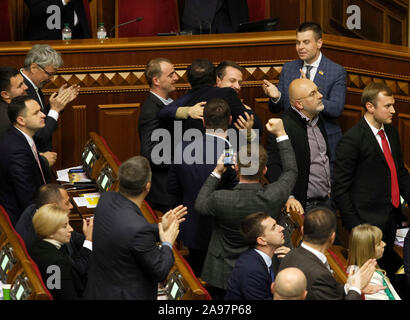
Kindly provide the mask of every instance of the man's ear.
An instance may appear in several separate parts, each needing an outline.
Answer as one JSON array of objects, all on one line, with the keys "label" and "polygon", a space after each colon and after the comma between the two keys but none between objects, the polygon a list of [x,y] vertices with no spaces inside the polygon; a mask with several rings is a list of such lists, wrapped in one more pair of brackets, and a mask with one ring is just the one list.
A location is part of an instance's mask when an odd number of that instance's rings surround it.
[{"label": "man's ear", "polygon": [[152,80],[153,85],[158,86],[160,85],[160,82],[159,77],[153,77]]},{"label": "man's ear", "polygon": [[8,92],[4,90],[0,92],[0,95],[1,99],[5,101],[6,100],[10,99],[10,96]]},{"label": "man's ear", "polygon": [[374,113],[375,108],[373,104],[372,103],[368,101],[367,103],[366,101],[365,107],[367,112],[372,113],[370,114]]},{"label": "man's ear", "polygon": [[295,108],[299,110],[303,110],[303,106],[299,100],[295,100],[294,105]]},{"label": "man's ear", "polygon": [[317,42],[317,46],[320,50],[323,44],[323,39],[321,38],[322,39],[318,39]]},{"label": "man's ear", "polygon": [[151,188],[151,181],[147,182],[145,189],[145,190],[148,194]]},{"label": "man's ear", "polygon": [[21,126],[25,126],[25,118],[23,116],[19,115],[18,117],[17,115],[16,122],[17,124]]},{"label": "man's ear", "polygon": [[263,236],[258,236],[260,237],[257,237],[256,241],[257,245],[264,246],[266,245],[266,241],[261,237]]},{"label": "man's ear", "polygon": [[264,176],[265,175],[266,175],[267,170],[267,166],[265,166],[262,172]]},{"label": "man's ear", "polygon": [[217,75],[216,80],[216,86],[219,87],[222,81],[221,80]]}]

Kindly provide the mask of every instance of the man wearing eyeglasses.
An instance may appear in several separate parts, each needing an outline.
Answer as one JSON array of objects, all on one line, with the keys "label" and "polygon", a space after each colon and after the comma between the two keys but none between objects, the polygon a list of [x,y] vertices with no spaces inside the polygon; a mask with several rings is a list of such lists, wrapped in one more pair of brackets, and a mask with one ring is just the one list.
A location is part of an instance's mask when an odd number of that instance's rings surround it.
[{"label": "man wearing eyeglasses", "polygon": [[266,95],[270,96],[269,107],[271,112],[276,113],[290,108],[289,99],[287,92],[291,81],[298,78],[306,78],[312,80],[316,85],[320,87],[323,98],[324,109],[322,115],[325,127],[328,137],[330,152],[330,160],[333,162],[335,158],[335,150],[337,143],[342,136],[342,132],[337,120],[344,110],[346,90],[346,71],[341,65],[337,64],[326,57],[321,53],[321,48],[323,43],[321,26],[313,22],[305,22],[298,27],[296,34],[296,49],[299,59],[285,63],[281,72],[278,87],[265,79],[262,87]]},{"label": "man wearing eyeglasses", "polygon": [[[304,79],[296,79],[291,82],[288,93],[291,107],[283,113],[282,117],[285,129],[290,139],[296,155],[298,170],[298,177],[292,193],[285,205],[287,210],[297,211],[302,214],[317,206],[325,206],[332,209],[330,198],[331,184],[330,174],[329,151],[325,127],[321,112],[324,111],[323,96],[316,84],[312,80]],[[276,181],[282,172],[282,167],[275,137],[269,134],[267,146],[268,155],[269,157],[267,166],[268,170],[266,176],[270,182]]]},{"label": "man wearing eyeglasses", "polygon": [[33,98],[40,104],[41,110],[46,116],[46,124],[44,128],[38,131],[34,137],[38,151],[44,155],[50,163],[49,157],[56,157],[56,153],[50,153],[52,150],[52,134],[57,128],[57,122],[60,114],[68,103],[74,100],[79,95],[79,86],[73,85],[69,87],[65,84],[59,88],[58,92],[54,92],[49,99],[49,104],[46,103],[41,89],[52,80],[57,73],[58,68],[62,66],[63,62],[61,55],[48,45],[41,45],[37,44],[29,51],[25,59],[24,66],[20,71],[28,88],[27,95]]}]

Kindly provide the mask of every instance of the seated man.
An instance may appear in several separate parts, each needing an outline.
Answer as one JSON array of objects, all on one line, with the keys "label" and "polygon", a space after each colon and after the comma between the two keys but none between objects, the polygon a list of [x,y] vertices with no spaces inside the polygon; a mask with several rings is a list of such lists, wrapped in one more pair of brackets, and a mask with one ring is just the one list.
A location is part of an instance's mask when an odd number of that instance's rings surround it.
[{"label": "seated man", "polygon": [[271,285],[275,278],[275,272],[272,265],[272,258],[274,254],[280,255],[282,258],[290,249],[281,245],[284,245],[284,236],[283,232],[284,228],[276,223],[275,219],[264,213],[255,213],[249,215],[242,220],[241,227],[241,233],[251,248],[240,256],[236,262],[228,283],[225,300],[272,300]]},{"label": "seated man", "polygon": [[[214,226],[207,254],[202,272],[201,278],[206,281],[212,286],[220,289],[223,294],[237,258],[248,249],[248,245],[240,234],[240,224],[243,218],[254,212],[266,212],[280,224],[282,223],[281,209],[289,196],[297,177],[297,170],[295,156],[290,142],[283,127],[282,119],[270,119],[266,126],[269,131],[277,136],[279,140],[278,144],[284,170],[277,181],[266,186],[262,186],[260,180],[266,171],[267,153],[261,145],[254,148],[250,145],[241,149],[245,152],[240,152],[236,169],[239,173],[239,184],[232,190],[216,190],[219,184],[221,175],[226,169],[223,163],[219,163],[201,188],[195,203],[195,210],[201,215],[214,217]],[[289,240],[286,236],[287,244],[291,245]]]},{"label": "seated man", "polygon": [[354,276],[349,275],[347,283],[343,285],[336,281],[332,273],[325,254],[328,248],[333,245],[336,234],[336,216],[332,211],[324,207],[318,207],[306,213],[304,218],[303,233],[303,241],[300,247],[293,249],[285,256],[281,262],[279,271],[289,267],[296,267],[303,271],[307,280],[307,300],[361,300],[361,294],[368,285],[375,270],[376,263],[376,259],[369,259]]},{"label": "seated man", "polygon": [[20,96],[13,99],[9,105],[8,109],[8,113],[10,121],[13,125],[0,139],[0,202],[6,210],[15,226],[22,212],[30,205],[34,203],[38,188],[42,185],[47,183],[49,176],[48,166],[45,160],[39,156],[33,137],[37,131],[45,126],[45,116],[40,110],[40,105],[33,99],[28,96]]},{"label": "seated man", "polygon": [[272,291],[274,295],[274,300],[303,300],[306,298],[307,292],[306,290],[307,282],[306,278],[304,274],[301,270],[297,268],[290,267],[282,270],[276,275],[275,281],[272,285]]}]

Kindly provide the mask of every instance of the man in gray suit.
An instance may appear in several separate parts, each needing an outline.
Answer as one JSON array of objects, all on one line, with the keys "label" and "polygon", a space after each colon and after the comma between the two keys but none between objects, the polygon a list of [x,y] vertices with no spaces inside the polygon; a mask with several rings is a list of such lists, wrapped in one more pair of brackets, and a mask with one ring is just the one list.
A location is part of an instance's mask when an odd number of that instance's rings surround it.
[{"label": "man in gray suit", "polygon": [[382,288],[375,286],[371,286],[367,287],[374,272],[375,272],[376,260],[371,258],[360,268],[359,272],[349,276],[347,282],[344,286],[336,281],[333,276],[325,254],[326,250],[333,244],[336,232],[336,221],[335,214],[329,209],[325,207],[318,207],[308,212],[304,218],[303,235],[304,233],[303,241],[300,247],[292,250],[284,257],[280,265],[280,270],[290,267],[296,267],[303,271],[307,280],[307,300],[361,300],[361,296],[365,287],[368,290],[373,289],[377,291]]},{"label": "man in gray suit", "polygon": [[[199,193],[195,203],[195,209],[200,215],[214,216],[214,227],[202,272],[200,277],[212,286],[218,288],[219,294],[223,294],[237,258],[249,248],[240,233],[240,225],[243,218],[255,212],[266,212],[280,224],[283,220],[280,211],[289,196],[297,177],[297,167],[293,149],[284,129],[282,119],[270,119],[266,126],[268,131],[277,136],[278,142],[278,147],[283,165],[283,171],[277,181],[263,187],[259,180],[266,172],[267,155],[265,149],[261,146],[254,152],[250,153],[251,144],[245,149],[245,153],[250,154],[250,162],[245,163],[246,154],[239,152],[239,164],[235,167],[239,174],[239,184],[232,190],[216,190],[220,181],[220,176],[227,168],[220,162],[205,182]],[[256,162],[257,172],[251,175],[247,175]]]}]

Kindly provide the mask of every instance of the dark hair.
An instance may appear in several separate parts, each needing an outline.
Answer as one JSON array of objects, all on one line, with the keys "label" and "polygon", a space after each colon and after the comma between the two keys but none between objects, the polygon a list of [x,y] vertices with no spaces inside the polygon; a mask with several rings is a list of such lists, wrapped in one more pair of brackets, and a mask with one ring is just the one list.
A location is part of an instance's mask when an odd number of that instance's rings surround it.
[{"label": "dark hair", "polygon": [[149,162],[146,157],[140,156],[135,156],[122,163],[119,169],[118,175],[119,177],[119,192],[126,196],[137,196],[141,194],[146,186],[151,180],[151,170]]},{"label": "dark hair", "polygon": [[152,59],[148,62],[144,73],[149,86],[151,87],[152,85],[152,81],[154,77],[160,77],[162,74],[161,66],[161,62],[166,62],[172,64],[172,63],[169,59],[158,57],[160,58],[156,58]]},{"label": "dark hair", "polygon": [[324,244],[328,240],[332,233],[336,231],[336,217],[334,212],[329,209],[325,207],[318,207],[313,209],[306,213],[304,218],[303,233],[303,240],[315,244],[320,245]]},{"label": "dark hair", "polygon": [[263,212],[258,212],[249,215],[244,218],[241,223],[241,227],[240,232],[246,243],[250,246],[255,247],[257,243],[257,238],[264,233],[264,229],[261,223],[266,219],[270,217],[269,215]]},{"label": "dark hair", "polygon": [[322,38],[322,36],[323,32],[321,27],[320,24],[310,21],[309,22],[305,22],[299,25],[299,26],[296,31],[297,33],[302,32],[309,31],[313,31],[316,41]]},{"label": "dark hair", "polygon": [[372,103],[375,107],[377,106],[378,94],[381,93],[386,96],[393,96],[393,92],[391,88],[386,85],[385,83],[380,83],[372,82],[367,85],[363,91],[361,98],[361,102],[363,107],[367,111],[366,107],[366,103],[368,102]]},{"label": "dark hair", "polygon": [[200,88],[206,86],[214,86],[216,83],[216,73],[215,66],[207,59],[195,59],[192,63],[187,69],[187,77],[192,89]]},{"label": "dark hair", "polygon": [[0,66],[0,92],[3,91],[7,91],[10,89],[11,83],[11,78],[12,78],[19,74],[19,72],[17,69],[10,67],[6,66],[2,66],[1,68]]},{"label": "dark hair", "polygon": [[235,62],[230,60],[224,60],[226,61],[222,61],[216,68],[216,74],[219,79],[223,79],[226,73],[226,69],[227,67],[231,67],[236,69],[240,71],[242,73],[244,69],[239,65]]},{"label": "dark hair", "polygon": [[8,116],[10,120],[11,123],[14,124],[17,122],[17,117],[21,115],[25,115],[26,109],[26,101],[33,100],[34,100],[32,97],[28,96],[19,96],[12,99],[8,107]]},{"label": "dark hair", "polygon": [[[263,175],[263,172],[267,164],[268,158],[267,152],[266,152],[265,148],[261,145],[258,146],[258,150],[255,150],[255,146],[252,144],[248,144],[242,147],[239,151],[238,156],[238,160],[239,174],[249,180],[261,179]],[[256,163],[258,164],[257,172],[251,175],[245,175],[244,169],[248,169]]]},{"label": "dark hair", "polygon": [[220,129],[227,130],[229,123],[231,113],[230,108],[227,102],[220,98],[216,98],[208,101],[204,107],[204,111],[203,115],[206,128],[209,129],[215,129],[213,130]]},{"label": "dark hair", "polygon": [[57,184],[46,184],[44,185],[43,185],[39,188],[36,203],[36,207],[39,208],[46,204],[56,203],[62,200],[62,196],[61,195],[60,190],[64,190],[64,186]]}]

